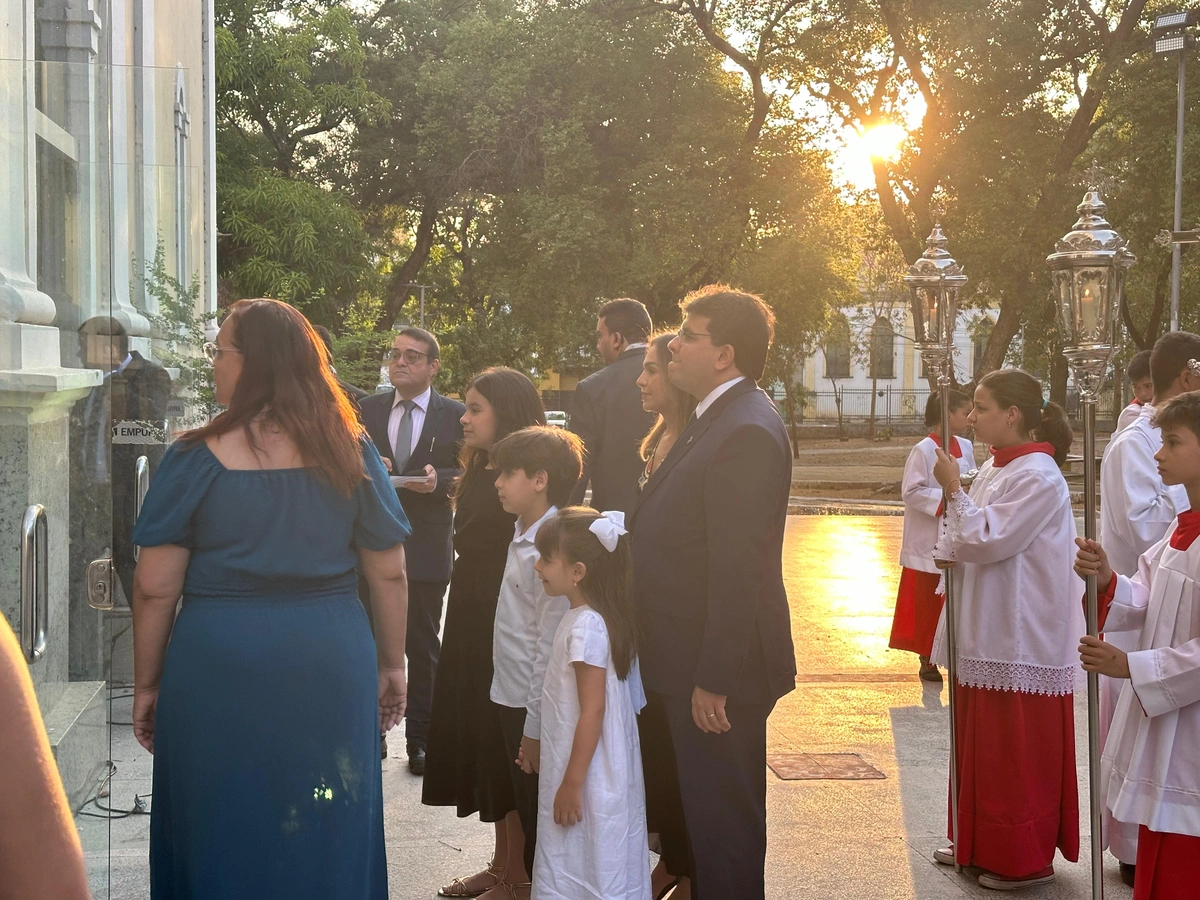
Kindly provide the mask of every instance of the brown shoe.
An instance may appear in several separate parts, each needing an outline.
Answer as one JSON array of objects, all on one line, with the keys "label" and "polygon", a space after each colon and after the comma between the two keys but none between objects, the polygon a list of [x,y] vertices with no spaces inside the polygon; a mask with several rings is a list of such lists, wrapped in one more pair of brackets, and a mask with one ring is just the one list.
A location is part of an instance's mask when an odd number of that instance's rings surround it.
[{"label": "brown shoe", "polygon": [[930,662],[929,658],[922,656],[920,662],[919,678],[924,681],[934,683],[942,683],[943,679],[938,667]]}]

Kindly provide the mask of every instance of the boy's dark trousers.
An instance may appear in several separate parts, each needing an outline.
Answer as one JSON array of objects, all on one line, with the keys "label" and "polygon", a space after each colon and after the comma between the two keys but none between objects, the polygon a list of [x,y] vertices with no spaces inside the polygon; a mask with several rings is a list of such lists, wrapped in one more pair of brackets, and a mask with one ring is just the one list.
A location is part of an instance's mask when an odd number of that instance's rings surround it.
[{"label": "boy's dark trousers", "polygon": [[525,707],[515,708],[497,704],[500,715],[505,747],[511,766],[511,776],[517,810],[525,837],[524,860],[527,871],[532,879],[538,811],[538,774],[526,774],[516,763],[523,734],[526,712]]}]

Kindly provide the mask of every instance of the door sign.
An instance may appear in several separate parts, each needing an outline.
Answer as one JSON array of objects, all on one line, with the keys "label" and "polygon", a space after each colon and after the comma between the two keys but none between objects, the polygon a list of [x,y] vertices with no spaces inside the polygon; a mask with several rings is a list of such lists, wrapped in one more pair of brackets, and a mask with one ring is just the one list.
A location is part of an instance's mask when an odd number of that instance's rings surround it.
[{"label": "door sign", "polygon": [[168,443],[166,425],[165,421],[135,420],[126,420],[112,424],[112,444],[164,444]]}]

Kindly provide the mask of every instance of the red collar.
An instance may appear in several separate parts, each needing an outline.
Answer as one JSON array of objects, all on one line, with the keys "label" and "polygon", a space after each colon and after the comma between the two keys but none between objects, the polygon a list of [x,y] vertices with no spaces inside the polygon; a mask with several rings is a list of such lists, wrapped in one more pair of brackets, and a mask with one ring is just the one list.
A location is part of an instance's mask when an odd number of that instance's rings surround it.
[{"label": "red collar", "polygon": [[1140,407],[1145,405],[1144,402],[1139,399],[1135,398],[1132,402],[1136,405]]},{"label": "red collar", "polygon": [[[950,456],[957,459],[962,457],[962,449],[957,439],[953,439],[951,443]],[[928,436],[934,443],[936,447],[941,448],[942,444],[940,436],[935,433],[930,433]]]},{"label": "red collar", "polygon": [[1169,545],[1176,550],[1186,551],[1200,534],[1200,511],[1187,510],[1178,514],[1176,527],[1169,540]]},{"label": "red collar", "polygon": [[1045,453],[1053,457],[1055,453],[1055,449],[1053,445],[1047,442],[1031,442],[1002,449],[990,448],[993,455],[993,466],[998,467],[1003,467],[1015,459],[1027,455],[1035,453]]}]

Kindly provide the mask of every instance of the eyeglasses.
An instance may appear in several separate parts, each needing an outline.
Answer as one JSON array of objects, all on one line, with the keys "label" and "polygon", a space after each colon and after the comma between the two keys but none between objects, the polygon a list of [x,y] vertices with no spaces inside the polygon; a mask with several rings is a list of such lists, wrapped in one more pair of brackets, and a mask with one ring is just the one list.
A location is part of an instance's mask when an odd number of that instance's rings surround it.
[{"label": "eyeglasses", "polygon": [[394,348],[387,352],[386,359],[393,363],[402,360],[407,364],[413,365],[419,362],[422,357],[429,357],[431,354],[411,349],[401,350]]},{"label": "eyeglasses", "polygon": [[241,349],[230,347],[221,347],[213,342],[206,342],[202,348],[203,354],[208,362],[213,365],[222,353],[244,353]]},{"label": "eyeglasses", "polygon": [[685,327],[679,330],[678,335],[682,340],[688,343],[693,343],[702,337],[707,337],[712,338],[711,333],[705,333],[695,332]]}]

